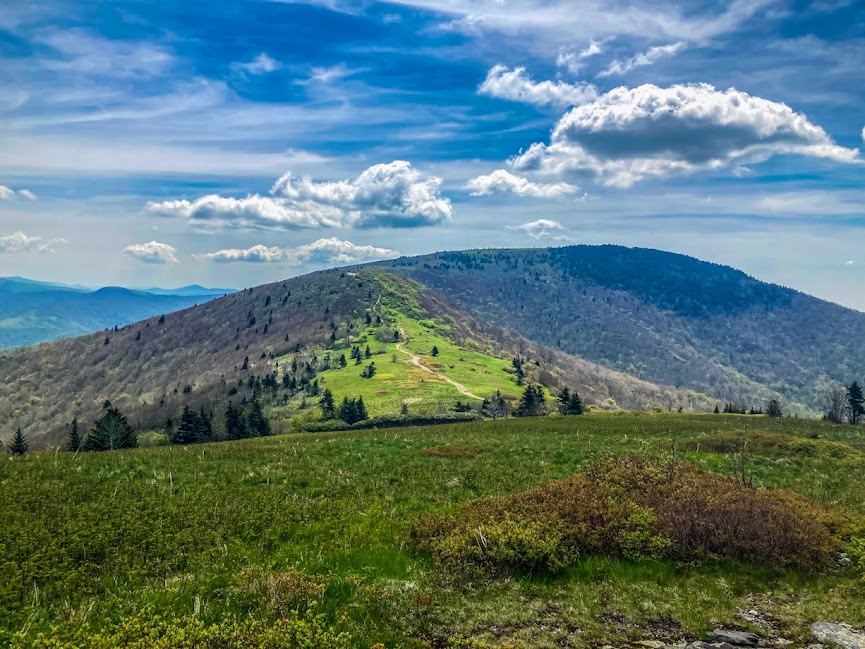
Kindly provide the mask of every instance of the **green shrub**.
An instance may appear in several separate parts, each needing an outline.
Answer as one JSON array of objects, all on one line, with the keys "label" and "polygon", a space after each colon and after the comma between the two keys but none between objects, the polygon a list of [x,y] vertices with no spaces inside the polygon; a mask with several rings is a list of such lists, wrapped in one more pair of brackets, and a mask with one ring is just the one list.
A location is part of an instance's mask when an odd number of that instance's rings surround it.
[{"label": "green shrub", "polygon": [[312,422],[304,425],[299,428],[300,432],[307,432],[311,433],[322,432],[332,432],[348,430],[352,427],[345,422],[339,419],[330,419],[332,420],[327,420]]},{"label": "green shrub", "polygon": [[863,453],[851,445],[827,440],[810,439],[768,431],[727,431],[705,436],[688,442],[683,446],[687,450],[699,450],[729,454],[743,451],[764,455],[783,455],[793,457],[820,457],[838,460],[852,459],[862,461]]},{"label": "green shrub", "polygon": [[93,632],[82,626],[73,631],[56,629],[33,640],[22,635],[13,640],[12,649],[231,649],[346,649],[355,646],[349,634],[337,632],[325,624],[323,616],[308,612],[302,615],[295,612],[272,623],[227,619],[217,624],[208,625],[197,617],[191,615],[175,618],[160,617],[151,611],[143,611],[136,616],[126,619],[119,624],[98,632]]}]

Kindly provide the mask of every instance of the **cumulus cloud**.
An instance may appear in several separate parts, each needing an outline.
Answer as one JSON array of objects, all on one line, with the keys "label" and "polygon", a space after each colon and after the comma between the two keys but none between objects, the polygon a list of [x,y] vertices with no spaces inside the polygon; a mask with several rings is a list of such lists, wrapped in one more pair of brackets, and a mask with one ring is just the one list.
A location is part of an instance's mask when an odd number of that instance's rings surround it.
[{"label": "cumulus cloud", "polygon": [[358,263],[400,256],[398,252],[384,248],[367,245],[358,245],[348,241],[344,241],[334,237],[318,240],[312,243],[293,248],[271,247],[259,244],[246,249],[228,249],[196,256],[197,258],[221,263],[241,262],[256,263],[272,263],[281,262],[295,266],[306,264],[329,265]]},{"label": "cumulus cloud", "polygon": [[605,185],[624,187],[648,178],[688,174],[700,171],[737,167],[764,161],[775,155],[794,154],[845,163],[860,163],[859,151],[837,145],[824,130],[788,106],[732,89],[720,92],[709,84],[677,85],[665,88],[647,84],[632,89],[625,87],[617,88],[589,103],[576,107],[564,115],[553,128],[549,144],[537,143],[510,160],[511,168],[557,176],[578,175],[593,177]]},{"label": "cumulus cloud", "polygon": [[599,95],[595,86],[585,83],[568,84],[562,81],[550,81],[534,82],[523,67],[511,69],[503,65],[497,65],[490,69],[485,79],[478,87],[478,93],[507,100],[539,106],[567,107],[581,104],[595,99]]},{"label": "cumulus cloud", "polygon": [[653,47],[626,60],[615,60],[604,70],[597,75],[599,77],[605,77],[615,75],[622,75],[636,68],[645,66],[652,65],[665,58],[672,57],[686,48],[685,42],[677,42],[671,44]]},{"label": "cumulus cloud", "polygon": [[46,253],[54,253],[56,246],[67,243],[66,239],[57,238],[45,241],[40,237],[30,237],[19,231],[4,237],[0,237],[0,253],[27,253],[31,252]]},{"label": "cumulus cloud", "polygon": [[17,192],[11,188],[0,184],[0,200],[11,200],[17,196],[31,200],[36,200],[36,196],[32,191],[25,189],[19,190]]},{"label": "cumulus cloud", "polygon": [[161,264],[178,263],[177,250],[173,247],[167,244],[154,241],[148,243],[131,245],[125,248],[123,252],[144,263],[157,264]]},{"label": "cumulus cloud", "polygon": [[[524,232],[533,238],[538,239],[550,237],[565,230],[564,226],[558,221],[546,219],[538,219],[538,220],[511,227],[509,229],[519,230]],[[558,239],[562,237],[555,237]]]},{"label": "cumulus cloud", "polygon": [[522,197],[556,198],[579,192],[581,188],[565,182],[550,183],[546,184],[533,182],[527,179],[513,174],[501,168],[487,175],[483,175],[473,178],[465,185],[465,189],[470,190],[472,196],[484,196],[499,192],[510,192]]},{"label": "cumulus cloud", "polygon": [[413,168],[409,162],[395,161],[370,167],[353,180],[317,182],[308,177],[296,178],[289,172],[277,180],[268,196],[254,195],[238,198],[208,195],[192,201],[178,200],[147,203],[146,210],[157,215],[181,217],[198,226],[275,229],[279,230],[324,227],[411,227],[440,224],[451,220],[452,208],[450,201],[440,195],[441,178],[427,175]]},{"label": "cumulus cloud", "polygon": [[579,74],[585,64],[585,60],[603,52],[603,46],[609,39],[609,38],[598,41],[591,39],[588,45],[583,49],[578,51],[574,49],[560,48],[556,61],[557,67],[566,70],[569,74],[574,75]]},{"label": "cumulus cloud", "polygon": [[277,71],[282,66],[279,62],[263,52],[250,61],[246,62],[236,62],[231,65],[232,69],[252,75],[259,75]]}]

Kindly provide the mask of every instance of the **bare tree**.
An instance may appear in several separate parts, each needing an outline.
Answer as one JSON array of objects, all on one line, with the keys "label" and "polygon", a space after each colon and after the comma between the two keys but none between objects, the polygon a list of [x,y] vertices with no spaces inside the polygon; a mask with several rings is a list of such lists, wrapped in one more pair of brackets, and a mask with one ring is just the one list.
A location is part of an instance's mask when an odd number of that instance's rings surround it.
[{"label": "bare tree", "polygon": [[839,424],[843,422],[846,414],[847,406],[847,398],[846,391],[838,386],[828,388],[824,394],[824,406],[826,410],[826,417],[830,422]]}]

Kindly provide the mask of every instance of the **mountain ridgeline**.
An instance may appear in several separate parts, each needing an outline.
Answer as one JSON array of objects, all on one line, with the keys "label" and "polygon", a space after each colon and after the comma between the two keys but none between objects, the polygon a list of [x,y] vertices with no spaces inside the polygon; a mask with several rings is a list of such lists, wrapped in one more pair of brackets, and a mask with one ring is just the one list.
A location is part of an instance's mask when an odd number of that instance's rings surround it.
[{"label": "mountain ridgeline", "polygon": [[854,380],[865,367],[865,314],[754,279],[736,270],[661,251],[604,246],[576,246],[556,249],[484,250],[436,254],[321,272],[249,289],[183,310],[99,333],[8,351],[0,356],[0,430],[6,442],[19,425],[35,448],[63,443],[69,422],[76,416],[86,431],[110,403],[124,412],[137,430],[161,430],[186,407],[211,414],[218,435],[226,406],[263,403],[278,433],[317,420],[320,390],[332,390],[335,399],[362,397],[373,416],[396,414],[401,410],[425,416],[451,409],[463,399],[475,404],[497,392],[514,405],[526,385],[539,384],[552,396],[567,388],[578,391],[587,405],[603,408],[709,411],[728,401],[761,408],[775,398],[788,414],[818,415],[826,388]]},{"label": "mountain ridgeline", "polygon": [[797,412],[814,415],[821,409],[824,391],[833,384],[848,383],[865,372],[865,314],[787,288],[762,282],[732,268],[668,252],[612,246],[571,246],[551,249],[487,250],[436,254],[381,263],[390,270],[411,277],[477,317],[513,329],[529,339],[651,382],[696,390],[723,401],[744,401],[758,405],[778,394]]}]

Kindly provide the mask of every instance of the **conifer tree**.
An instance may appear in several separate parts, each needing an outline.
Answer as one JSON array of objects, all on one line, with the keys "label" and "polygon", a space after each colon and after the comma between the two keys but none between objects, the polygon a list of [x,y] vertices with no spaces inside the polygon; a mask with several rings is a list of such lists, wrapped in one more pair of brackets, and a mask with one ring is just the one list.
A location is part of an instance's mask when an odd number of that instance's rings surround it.
[{"label": "conifer tree", "polygon": [[203,427],[200,415],[186,405],[183,409],[179,424],[173,435],[170,438],[171,443],[183,445],[194,444],[203,441]]},{"label": "conifer tree", "polygon": [[495,420],[501,418],[506,418],[508,413],[507,403],[499,390],[492,397],[483,401],[482,406],[482,414]]},{"label": "conifer tree", "polygon": [[525,417],[532,416],[538,416],[544,414],[544,408],[545,396],[542,386],[529,385],[525,389],[519,406],[515,414]]},{"label": "conifer tree", "polygon": [[82,446],[82,450],[89,451],[105,451],[137,447],[137,438],[127,418],[116,408],[112,406],[107,408],[94,425],[93,429],[89,432]]},{"label": "conifer tree", "polygon": [[21,428],[19,426],[16,430],[9,448],[11,453],[18,456],[25,456],[28,452],[28,444]]},{"label": "conifer tree", "polygon": [[369,418],[368,412],[363,400],[362,396],[358,397],[356,404],[357,421],[361,421],[365,420]]},{"label": "conifer tree", "polygon": [[252,434],[262,437],[270,436],[272,431],[269,420],[265,416],[260,402],[257,399],[252,401],[251,410],[248,419],[248,424]]},{"label": "conifer tree", "polygon": [[568,414],[568,409],[570,402],[571,398],[571,394],[569,388],[565,386],[557,398],[559,403],[558,408],[560,413],[564,415]]},{"label": "conifer tree", "polygon": [[584,405],[581,398],[576,391],[571,393],[566,413],[568,415],[580,415],[584,414]]},{"label": "conifer tree", "polygon": [[81,446],[81,439],[77,417],[74,417],[70,425],[69,434],[67,444],[67,450],[71,452],[77,452]]},{"label": "conifer tree", "polygon": [[226,434],[229,440],[235,440],[249,437],[249,431],[242,411],[238,408],[234,406],[233,402],[229,402],[225,414],[225,418]]},{"label": "conifer tree", "polygon": [[847,389],[848,413],[848,419],[850,424],[854,425],[858,424],[863,414],[865,414],[865,395],[862,388],[855,380]]},{"label": "conifer tree", "polygon": [[332,393],[330,389],[325,389],[319,402],[322,412],[322,418],[326,420],[334,419],[336,416],[336,412],[334,400]]},{"label": "conifer tree", "polygon": [[431,355],[432,357],[436,357],[439,355],[439,351],[437,347],[437,346],[434,345],[431,350]]}]

